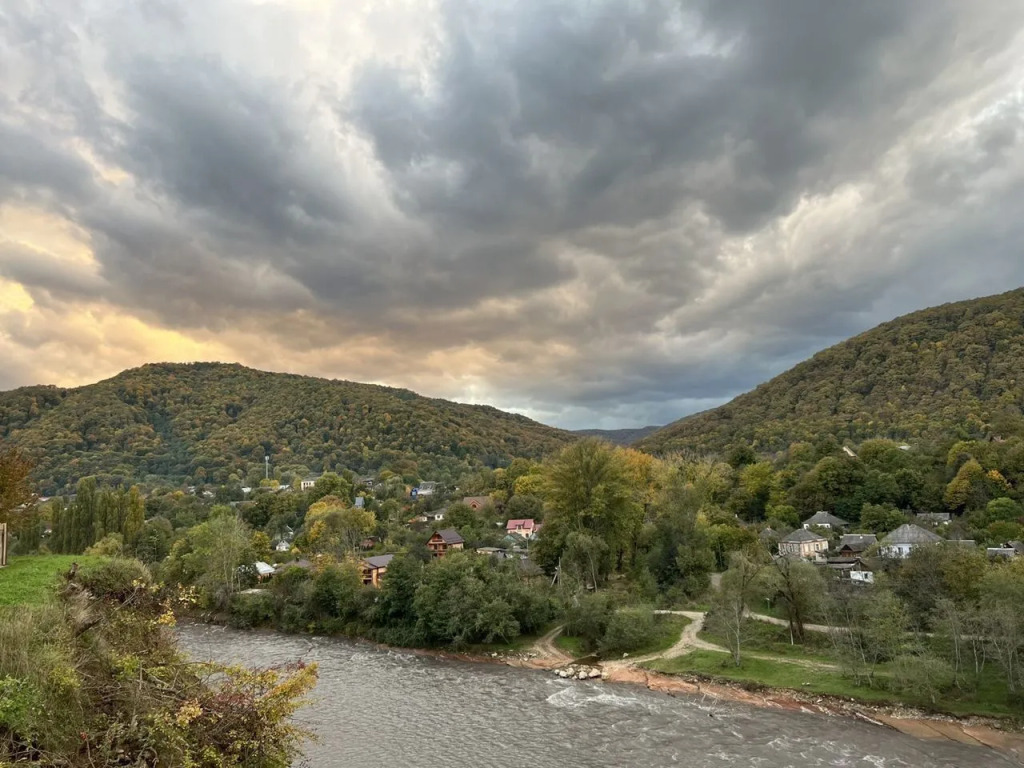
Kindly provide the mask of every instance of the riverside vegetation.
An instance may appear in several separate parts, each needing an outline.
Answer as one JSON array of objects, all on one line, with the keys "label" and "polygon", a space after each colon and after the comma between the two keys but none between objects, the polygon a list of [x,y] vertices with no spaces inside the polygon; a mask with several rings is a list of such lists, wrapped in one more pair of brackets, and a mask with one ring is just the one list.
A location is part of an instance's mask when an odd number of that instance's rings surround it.
[{"label": "riverside vegetation", "polygon": [[[722,647],[666,661],[663,669],[788,684],[811,677],[827,679],[821,690],[873,701],[900,701],[940,711],[1019,717],[1022,711],[1024,628],[1024,560],[991,561],[982,550],[941,544],[916,550],[906,560],[887,563],[872,586],[851,585],[808,563],[770,557],[759,530],[768,522],[782,530],[821,498],[809,485],[836,495],[848,490],[863,506],[852,527],[883,533],[906,519],[906,511],[862,500],[866,476],[889,489],[931,458],[880,440],[858,446],[858,459],[827,454],[815,460],[814,446],[801,447],[770,461],[739,446],[722,461],[676,455],[664,459],[585,438],[542,462],[519,460],[466,478],[462,493],[489,494],[493,504],[476,510],[441,495],[424,500],[378,498],[351,473],[325,473],[309,491],[263,492],[233,507],[184,493],[150,493],[145,502],[148,519],[131,535],[109,530],[101,509],[116,509],[116,490],[99,488],[58,504],[51,542],[75,542],[92,554],[129,554],[147,560],[161,581],[195,595],[195,607],[240,626],[349,635],[400,645],[475,650],[523,650],[543,631],[563,624],[566,648],[609,656],[665,647],[665,623],[651,609],[688,607],[706,613],[706,638]],[[444,525],[458,528],[470,549],[503,543],[505,518],[531,516],[544,521],[539,538],[529,543],[529,560],[493,558],[465,551],[433,559],[423,544],[433,529],[406,522],[424,510],[445,505]],[[1013,486],[984,472],[950,529],[969,532],[981,540],[1019,530],[1021,511]],[[358,559],[374,552],[396,553],[379,589],[362,585]],[[786,643],[766,643],[748,613],[762,607],[783,619]],[[248,565],[257,560],[288,561],[306,558],[311,567],[287,567],[260,588]],[[978,460],[962,442],[952,452],[945,488],[957,488],[963,465]],[[850,464],[862,481],[839,485],[821,467]],[[295,530],[291,553],[275,553],[269,546],[282,529]],[[988,463],[1012,442],[977,442],[978,454]],[[720,589],[709,588],[713,571],[723,571]]]},{"label": "riverside vegetation", "polygon": [[[160,582],[196,595],[196,607],[243,625],[356,635],[397,644],[463,648],[523,648],[540,632],[564,624],[563,644],[585,653],[651,647],[661,627],[651,608],[688,608],[707,614],[705,636],[712,647],[663,662],[673,670],[796,686],[827,678],[829,690],[867,700],[896,700],[945,711],[1021,716],[1024,559],[989,560],[983,547],[1024,539],[1024,395],[1013,373],[1024,359],[1020,322],[1023,291],[913,314],[840,345],[725,407],[653,434],[638,444],[659,455],[573,436],[487,409],[465,411],[407,393],[252,372],[233,366],[149,366],[80,391],[28,388],[2,397],[0,421],[9,450],[0,451],[0,473],[31,474],[38,490],[63,493],[46,505],[12,504],[9,483],[0,482],[0,511],[14,531],[13,551],[133,555],[148,564]],[[872,586],[851,586],[812,566],[768,557],[777,538],[820,509],[848,520],[850,531],[884,534],[913,519],[913,512],[949,512],[944,540],[974,540],[976,550],[944,542],[882,565]],[[502,524],[513,517],[544,521],[538,540],[520,543],[529,560],[499,560],[467,552],[433,560],[424,545],[432,529],[413,520],[444,507],[443,527],[458,528],[469,549],[510,545]],[[380,590],[362,586],[357,567],[360,556],[395,553]],[[250,563],[306,559],[310,568],[288,568],[258,588]],[[783,618],[786,642],[767,638],[747,614],[760,609]],[[412,500],[408,489],[425,479],[439,482],[436,495]],[[463,496],[486,496],[491,504],[477,510],[459,503]],[[306,472],[323,472],[311,490],[296,488]],[[290,553],[274,552],[271,544],[295,533]],[[263,481],[264,455],[271,455],[273,475]],[[709,589],[711,573],[722,572],[721,589]]]}]

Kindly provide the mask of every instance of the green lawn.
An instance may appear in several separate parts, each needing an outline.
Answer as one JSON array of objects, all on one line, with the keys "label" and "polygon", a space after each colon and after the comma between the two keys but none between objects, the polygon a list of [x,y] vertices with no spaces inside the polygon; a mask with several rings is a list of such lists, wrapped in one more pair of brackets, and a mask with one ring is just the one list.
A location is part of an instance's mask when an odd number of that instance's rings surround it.
[{"label": "green lawn", "polygon": [[[818,632],[805,631],[804,644],[791,644],[788,628],[748,618],[745,622],[745,636],[743,642],[744,650],[768,653],[782,657],[814,660],[829,662],[832,646],[828,635]],[[728,643],[725,637],[704,629],[698,636],[706,641],[727,647]]]},{"label": "green lawn", "polygon": [[47,600],[57,582],[57,574],[67,572],[73,562],[78,562],[80,566],[92,565],[107,559],[99,556],[73,555],[24,555],[9,558],[7,567],[0,569],[0,606],[7,605],[40,604]]},{"label": "green lawn", "polygon": [[[786,662],[744,657],[740,666],[734,665],[729,654],[699,650],[680,657],[654,660],[643,665],[651,670],[668,674],[697,674],[740,682],[855,699],[869,703],[907,704],[925,709],[960,715],[974,715],[1021,718],[1020,709],[1009,702],[1005,683],[994,666],[986,671],[976,692],[972,693],[952,691],[946,693],[935,703],[913,699],[881,688],[874,688],[858,685],[837,670],[814,668]],[[886,673],[882,670],[883,683]]]},{"label": "green lawn", "polygon": [[555,645],[561,650],[576,659],[584,657],[587,653],[584,648],[582,639],[577,637],[568,636],[561,632],[555,639]]}]

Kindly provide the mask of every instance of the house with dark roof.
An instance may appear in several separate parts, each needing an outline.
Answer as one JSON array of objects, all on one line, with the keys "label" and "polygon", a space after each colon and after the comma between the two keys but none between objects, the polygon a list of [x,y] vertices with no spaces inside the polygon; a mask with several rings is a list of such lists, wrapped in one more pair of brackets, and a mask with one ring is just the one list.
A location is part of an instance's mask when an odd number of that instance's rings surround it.
[{"label": "house with dark roof", "polygon": [[464,547],[464,540],[455,529],[444,529],[435,531],[427,542],[427,546],[430,550],[433,557],[442,557],[450,551],[457,550],[462,550]]},{"label": "house with dark roof", "polygon": [[844,528],[849,526],[848,522],[826,511],[818,511],[813,515],[802,523],[802,527],[807,530],[815,527],[819,527],[831,530]]},{"label": "house with dark roof", "polygon": [[439,522],[445,519],[447,509],[443,509],[445,508],[422,513],[427,522]]},{"label": "house with dark roof", "polygon": [[393,554],[383,554],[369,557],[362,559],[360,563],[362,576],[362,581],[364,585],[379,587],[381,580],[394,556]]},{"label": "house with dark roof", "polygon": [[780,540],[778,547],[780,556],[794,556],[806,558],[817,558],[828,549],[829,543],[827,539],[812,531],[802,528],[794,531]]},{"label": "house with dark roof", "polygon": [[880,541],[880,555],[884,557],[897,558],[906,558],[914,548],[943,541],[942,537],[932,532],[913,524],[904,524],[888,534]]},{"label": "house with dark roof", "polygon": [[857,557],[850,560],[829,560],[826,567],[837,572],[841,578],[855,584],[872,584],[874,580],[874,575],[881,567],[881,561],[877,558]]},{"label": "house with dark roof", "polygon": [[877,544],[877,536],[874,534],[844,534],[841,537],[837,546],[837,553],[840,558],[847,559],[852,559],[862,554],[871,547]]}]

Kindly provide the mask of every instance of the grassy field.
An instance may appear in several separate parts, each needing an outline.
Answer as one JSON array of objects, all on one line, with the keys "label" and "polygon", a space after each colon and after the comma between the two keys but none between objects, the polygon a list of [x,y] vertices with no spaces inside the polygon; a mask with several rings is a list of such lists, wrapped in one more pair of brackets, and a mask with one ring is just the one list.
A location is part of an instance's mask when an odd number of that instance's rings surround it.
[{"label": "grassy field", "polygon": [[730,655],[717,652],[699,650],[680,657],[654,660],[643,665],[650,670],[670,674],[697,674],[739,682],[848,698],[874,704],[907,704],[925,709],[959,715],[974,715],[1021,718],[1020,709],[1009,702],[1006,685],[994,667],[986,671],[975,693],[948,692],[935,702],[912,699],[885,689],[858,685],[839,671],[782,660],[776,661],[758,658],[745,657],[740,666],[734,665]]},{"label": "grassy field", "polygon": [[106,558],[94,556],[78,555],[26,555],[9,558],[8,566],[0,570],[0,606],[8,605],[41,604],[47,600],[57,582],[57,575],[68,571],[73,562],[78,562],[81,567],[101,562]]},{"label": "grassy field", "polygon": [[[808,659],[829,662],[832,650],[831,639],[824,633],[806,631],[804,644],[796,644],[790,643],[789,628],[751,619],[745,621],[746,632],[743,642],[743,650],[768,653],[787,658]],[[727,647],[728,643],[725,637],[704,629],[698,636],[703,640]]]}]

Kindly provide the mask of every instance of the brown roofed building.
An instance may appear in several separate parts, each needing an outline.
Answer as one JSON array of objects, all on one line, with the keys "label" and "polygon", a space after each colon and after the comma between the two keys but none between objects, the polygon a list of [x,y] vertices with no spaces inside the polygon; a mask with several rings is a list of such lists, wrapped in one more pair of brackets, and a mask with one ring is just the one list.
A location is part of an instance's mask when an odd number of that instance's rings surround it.
[{"label": "brown roofed building", "polygon": [[462,550],[464,547],[464,540],[455,529],[443,529],[434,532],[428,541],[427,546],[433,557],[443,557],[448,551],[455,550]]},{"label": "brown roofed building", "polygon": [[393,554],[386,554],[365,558],[360,562],[363,584],[379,588],[381,580],[394,556]]},{"label": "brown roofed building", "polygon": [[462,498],[462,503],[474,510],[479,510],[489,506],[493,506],[493,500],[488,496],[470,496]]}]

